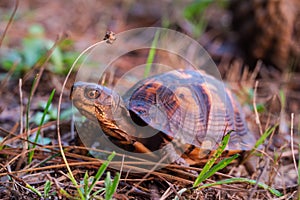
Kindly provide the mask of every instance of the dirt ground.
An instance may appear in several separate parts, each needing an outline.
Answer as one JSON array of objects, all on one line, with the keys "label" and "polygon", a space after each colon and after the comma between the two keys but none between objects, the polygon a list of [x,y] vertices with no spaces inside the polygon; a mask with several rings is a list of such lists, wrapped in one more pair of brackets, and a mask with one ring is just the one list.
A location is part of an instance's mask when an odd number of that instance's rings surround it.
[{"label": "dirt ground", "polygon": [[[77,76],[76,70],[71,73],[62,91],[68,71],[80,52],[91,45],[102,40],[108,30],[118,33],[140,27],[164,27],[184,33],[200,43],[207,51],[215,62],[224,81],[236,95],[242,106],[249,127],[257,138],[271,127],[276,127],[257,152],[259,158],[251,162],[256,170],[251,174],[237,161],[216,173],[201,184],[214,183],[220,180],[236,177],[241,177],[265,183],[270,188],[263,188],[259,184],[239,181],[232,184],[225,184],[198,189],[191,188],[197,176],[180,166],[172,165],[166,168],[146,173],[121,172],[121,178],[113,198],[118,199],[214,199],[299,199],[299,164],[300,90],[300,30],[299,26],[300,6],[296,0],[287,2],[282,1],[258,3],[254,0],[250,0],[248,3],[217,1],[203,5],[193,1],[145,1],[131,0],[119,1],[75,0],[63,1],[25,0],[21,1],[1,0],[0,5],[0,126],[0,199],[89,199],[78,196],[78,192],[68,175],[67,162],[78,184],[82,186],[85,172],[90,176],[94,176],[103,161],[88,154],[76,132],[72,115],[72,103],[69,97],[71,88]],[[144,64],[148,56],[148,51],[132,52],[116,63],[116,68],[111,69],[106,77],[102,78],[108,84],[114,85],[133,66]],[[39,126],[48,98],[55,88],[51,107],[47,112],[45,123]],[[104,175],[96,184],[95,191],[105,187]],[[28,159],[33,143],[35,149],[32,161]],[[107,169],[114,177],[119,172],[112,167]],[[100,199],[106,197],[103,191],[91,199]],[[57,110],[60,106],[59,133],[57,126]],[[189,188],[181,197],[178,192],[183,188]],[[38,131],[42,140],[33,141]],[[51,183],[49,192],[45,192],[47,181]],[[66,158],[62,156],[60,148],[62,144]],[[199,173],[203,166],[197,166],[194,170]],[[270,192],[271,188],[277,190],[281,195]],[[130,81],[125,80],[124,85],[137,79],[133,77]]]}]

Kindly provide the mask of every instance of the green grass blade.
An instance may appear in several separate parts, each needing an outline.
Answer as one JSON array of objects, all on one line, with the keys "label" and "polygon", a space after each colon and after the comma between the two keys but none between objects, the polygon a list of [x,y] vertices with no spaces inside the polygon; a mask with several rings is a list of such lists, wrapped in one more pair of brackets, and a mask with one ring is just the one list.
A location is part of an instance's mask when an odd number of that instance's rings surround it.
[{"label": "green grass blade", "polygon": [[229,131],[224,137],[222,141],[220,146],[217,149],[213,155],[211,159],[209,159],[207,163],[205,165],[195,181],[193,185],[193,187],[194,187],[198,186],[201,182],[201,180],[204,180],[203,177],[211,168],[215,162],[221,155],[226,147],[228,143],[230,138],[230,133],[233,131]]},{"label": "green grass blade", "polygon": [[[61,188],[59,190],[60,195],[61,194],[68,199],[74,200],[78,200],[78,198],[72,196],[65,190]],[[86,199],[82,198],[80,199],[84,200]]]},{"label": "green grass blade", "polygon": [[92,183],[89,188],[88,190],[88,194],[90,194],[94,187],[96,183],[101,177],[105,171],[111,161],[114,157],[115,156],[115,152],[111,152],[113,153],[107,157],[109,158],[101,165],[96,174],[94,179],[93,179]]},{"label": "green grass blade", "polygon": [[117,172],[114,178],[112,186],[113,192],[114,194],[118,186],[120,179],[120,174],[118,173]]},{"label": "green grass blade", "polygon": [[149,76],[151,69],[152,64],[155,56],[157,43],[160,33],[159,29],[158,31],[156,31],[154,38],[151,45],[151,49],[150,49],[146,63],[145,71],[144,74],[144,78],[147,78]]},{"label": "green grass blade", "polygon": [[111,179],[110,172],[107,172],[107,175],[105,179],[105,192],[106,190],[105,195],[105,200],[110,200],[112,196],[111,195],[111,187],[112,183]]},{"label": "green grass blade", "polygon": [[88,190],[89,182],[88,172],[86,170],[86,172],[83,179],[83,184],[84,182],[83,187],[83,191],[85,195],[88,194]]},{"label": "green grass blade", "polygon": [[278,197],[282,196],[282,193],[275,189],[263,183],[259,182],[257,183],[257,181],[255,180],[244,178],[229,178],[231,179],[227,179],[215,182],[216,183],[211,183],[205,184],[197,188],[200,189],[201,189],[218,185],[226,184],[239,183],[248,183],[252,185],[258,184],[258,187],[262,188],[269,191],[271,193],[277,196]]},{"label": "green grass blade", "polygon": [[29,189],[40,197],[42,197],[42,194],[36,189],[32,186],[26,183],[26,188],[28,188]]},{"label": "green grass blade", "polygon": [[218,171],[224,168],[229,164],[240,155],[238,154],[236,154],[228,158],[226,158],[222,160],[214,166],[206,173],[200,178],[199,183],[203,182],[205,180],[213,175]]},{"label": "green grass blade", "polygon": [[55,158],[61,155],[60,153],[57,153],[50,156],[50,157],[46,159],[39,163],[38,164],[37,166],[42,166],[49,161],[50,161]]},{"label": "green grass blade", "polygon": [[97,195],[102,192],[106,190],[105,188],[102,188],[94,192],[91,196],[91,198],[95,197]]},{"label": "green grass blade", "polygon": [[51,182],[48,180],[47,180],[44,187],[44,197],[48,197],[49,195],[49,194],[51,187]]},{"label": "green grass blade", "polygon": [[267,129],[256,142],[254,146],[251,151],[247,154],[245,158],[243,158],[243,160],[241,164],[243,164],[252,154],[253,156],[253,154],[259,146],[263,144],[270,135],[274,132],[278,125],[278,124],[274,126]]},{"label": "green grass blade", "polygon": [[284,105],[286,105],[286,98],[283,90],[281,89],[279,92],[280,101],[283,108]]},{"label": "green grass blade", "polygon": [[[53,98],[55,93],[55,89],[53,89],[49,97],[45,108],[39,125],[34,141],[34,143],[32,147],[33,148],[35,148],[40,134],[41,128],[44,122],[45,118],[47,114]],[[30,164],[34,155],[34,151],[30,151],[32,152],[29,152],[29,155],[28,160]]]},{"label": "green grass blade", "polygon": [[107,180],[108,184],[107,184],[105,180],[105,186],[106,190],[105,199],[108,200],[112,199],[114,193],[116,192],[118,185],[120,177],[120,175],[118,172],[114,178],[113,182],[112,183],[110,176],[110,172],[109,174],[108,172],[107,177],[110,180]]},{"label": "green grass blade", "polygon": [[258,148],[261,144],[263,144],[268,137],[272,134],[277,127],[279,125],[275,125],[275,126],[268,128],[263,134],[257,141],[255,144],[254,148]]}]

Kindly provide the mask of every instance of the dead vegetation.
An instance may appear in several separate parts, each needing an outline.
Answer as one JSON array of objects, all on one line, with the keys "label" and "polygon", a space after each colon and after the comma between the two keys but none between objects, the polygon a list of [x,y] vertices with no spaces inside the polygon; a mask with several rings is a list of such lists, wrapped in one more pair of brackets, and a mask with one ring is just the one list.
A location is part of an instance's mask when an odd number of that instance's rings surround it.
[{"label": "dead vegetation", "polygon": [[[97,41],[101,40],[107,30],[112,30],[117,33],[132,28],[144,26],[166,26],[193,35],[193,26],[178,13],[185,3],[171,5],[167,1],[161,4],[143,3],[139,1],[67,1],[51,1],[46,3],[40,0],[28,1],[0,1],[0,60],[13,56],[19,57],[7,68],[5,64],[0,63],[0,137],[0,199],[89,199],[78,194],[78,188],[84,189],[85,185],[90,185],[99,168],[105,161],[93,157],[87,153],[86,148],[81,146],[72,122],[71,103],[69,99],[69,92],[77,72],[72,72],[69,79],[65,79],[68,70],[80,51]],[[299,106],[300,96],[299,73],[286,70],[280,71],[269,64],[258,61],[252,71],[248,70],[242,57],[233,59],[224,52],[225,56],[221,56],[215,51],[210,51],[217,60],[221,74],[242,102],[250,127],[259,137],[271,127],[278,125],[265,141],[265,146],[254,153],[259,155],[259,159],[254,161],[256,169],[253,174],[249,174],[243,166],[235,162],[206,180],[200,186],[231,178],[241,177],[257,181],[252,183],[240,180],[229,184],[224,184],[197,189],[192,187],[197,177],[187,171],[186,167],[172,165],[157,171],[147,171],[135,168],[139,173],[130,173],[130,167],[127,163],[112,161],[102,177],[95,184],[93,191],[100,191],[94,198],[107,198],[109,179],[112,185],[113,179],[107,178],[108,170],[114,178],[120,172],[120,178],[113,198],[118,199],[283,199],[299,199]],[[198,40],[206,42],[208,49],[213,50],[218,40],[205,40],[214,36],[214,26],[208,25],[207,32]],[[121,70],[125,71],[133,63],[140,62],[128,59],[125,63],[120,63],[120,69],[111,72],[117,77]],[[277,196],[269,190],[260,186],[259,181],[282,193]],[[123,165],[124,172],[115,170],[112,165]],[[202,172],[202,167],[191,167],[187,169]],[[50,41],[44,50],[39,44]],[[55,49],[59,49],[62,57],[58,56]],[[187,189],[180,197],[179,192],[185,188]],[[214,17],[211,10],[206,16]],[[210,18],[207,23],[216,22]],[[221,9],[213,6],[208,9]],[[106,192],[100,190],[106,187]],[[108,152],[101,152],[107,156]],[[123,157],[117,153],[116,157]],[[74,176],[75,183],[71,181]],[[298,54],[293,57],[299,58]],[[39,57],[35,58],[37,52]],[[21,62],[25,64],[20,67]]]}]

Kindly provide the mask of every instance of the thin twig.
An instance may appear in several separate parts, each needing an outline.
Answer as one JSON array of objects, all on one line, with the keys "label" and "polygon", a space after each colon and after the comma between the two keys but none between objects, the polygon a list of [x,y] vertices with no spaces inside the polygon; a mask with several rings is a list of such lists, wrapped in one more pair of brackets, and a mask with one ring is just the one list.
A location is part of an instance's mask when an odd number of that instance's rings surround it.
[{"label": "thin twig", "polygon": [[[19,86],[20,102],[20,135],[22,134],[23,130],[23,101],[22,84],[22,79],[19,79]],[[28,138],[25,134],[23,139],[24,139],[22,143],[23,143],[23,146],[21,154],[21,159],[19,159],[16,166],[16,170],[20,169],[21,166],[23,162],[25,157],[25,153],[27,148],[28,142],[27,144],[26,139]]]},{"label": "thin twig", "polygon": [[259,127],[260,135],[264,135],[263,134],[261,123],[259,117],[258,111],[257,110],[256,99],[257,93],[258,81],[256,81],[255,84],[254,91],[253,102],[253,106],[255,114],[256,123]]},{"label": "thin twig", "polygon": [[[182,196],[178,194],[177,190],[175,188],[172,183],[171,183],[161,176],[159,176],[159,178],[166,182],[169,186],[170,189],[171,187],[171,189],[180,200],[184,199],[183,198]],[[165,193],[162,195],[161,200],[163,200],[167,198],[168,197],[166,192],[167,192],[166,190]]]},{"label": "thin twig", "polygon": [[[12,131],[8,131],[0,127],[0,131],[6,134],[8,135],[6,136],[10,136],[11,135],[15,137],[8,139],[6,139],[1,141],[0,146],[4,146],[5,145],[10,144],[14,141],[19,139],[24,140],[28,141],[26,142],[31,142],[27,140],[26,135],[27,137],[27,132],[25,131],[18,135],[14,134],[14,132]],[[45,128],[53,126],[56,123],[53,121],[51,122],[49,122],[43,125],[42,128]],[[32,129],[28,136],[29,136],[34,133],[38,130],[38,127]]]},{"label": "thin twig", "polygon": [[23,101],[22,86],[22,79],[19,79],[19,86],[20,102],[20,136],[23,132]]},{"label": "thin twig", "polygon": [[252,84],[253,82],[256,78],[258,74],[259,73],[262,66],[262,61],[260,60],[258,60],[254,69],[253,73],[251,75],[249,80],[250,80]]},{"label": "thin twig", "polygon": [[[294,145],[293,133],[294,119],[294,113],[291,113],[291,133],[290,131],[291,137],[291,148],[293,161],[296,172],[298,171],[297,164],[295,156]],[[297,172],[298,178],[299,180],[299,175]]]},{"label": "thin twig", "polygon": [[6,35],[9,28],[12,23],[13,19],[15,15],[19,4],[19,0],[16,0],[15,2],[15,6],[13,11],[6,26],[2,36],[1,35],[0,42],[0,48],[1,46],[3,41],[5,37],[5,35]]}]

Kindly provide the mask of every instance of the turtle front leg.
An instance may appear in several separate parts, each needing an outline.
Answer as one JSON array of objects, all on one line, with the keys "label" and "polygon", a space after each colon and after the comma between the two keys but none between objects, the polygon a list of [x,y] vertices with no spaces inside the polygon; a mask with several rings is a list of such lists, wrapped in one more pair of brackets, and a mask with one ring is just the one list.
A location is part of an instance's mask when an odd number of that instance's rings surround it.
[{"label": "turtle front leg", "polygon": [[[165,145],[162,149],[163,151],[164,157],[166,156],[165,160],[162,162],[173,163],[182,166],[190,167],[188,166],[190,166],[188,162],[178,154],[175,148],[173,143],[169,142],[169,143]],[[186,171],[195,176],[198,176],[198,172],[197,172],[193,170],[188,169]]]},{"label": "turtle front leg", "polygon": [[163,161],[169,163],[173,163],[183,166],[189,166],[189,165],[186,161],[186,160],[181,157],[177,152],[174,146],[170,141],[169,143],[165,145],[162,149],[164,156],[166,156],[165,160]]}]

